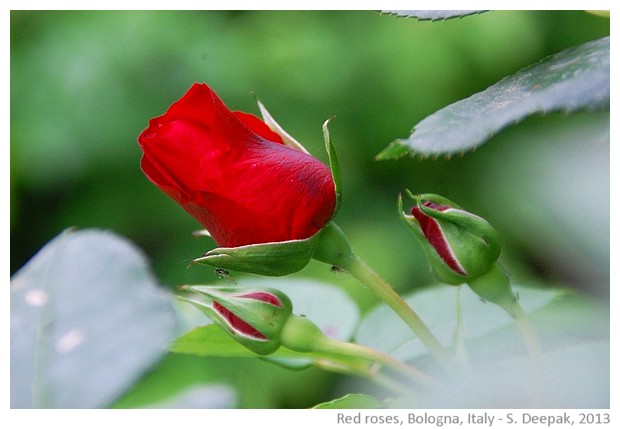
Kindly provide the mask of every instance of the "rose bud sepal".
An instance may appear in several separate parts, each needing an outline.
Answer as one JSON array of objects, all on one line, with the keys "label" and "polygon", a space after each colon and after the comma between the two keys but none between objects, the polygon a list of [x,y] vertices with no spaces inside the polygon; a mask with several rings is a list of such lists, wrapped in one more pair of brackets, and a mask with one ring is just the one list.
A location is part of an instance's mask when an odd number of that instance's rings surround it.
[{"label": "rose bud sepal", "polygon": [[353,250],[344,232],[333,222],[331,222],[323,228],[317,241],[317,247],[312,257],[316,260],[326,263],[339,268],[347,269],[355,257]]},{"label": "rose bud sepal", "polygon": [[199,286],[182,286],[182,290],[199,294],[207,298],[207,302],[199,301],[190,297],[180,296],[180,298],[192,304],[204,313],[210,319],[229,333],[234,340],[257,354],[266,355],[275,352],[280,346],[280,336],[287,319],[292,315],[292,303],[286,295],[276,289],[263,288],[259,289]]},{"label": "rose bud sepal", "polygon": [[255,244],[235,247],[222,247],[216,248],[193,260],[192,263],[203,264],[227,270],[274,277],[289,275],[301,270],[308,264],[316,249],[321,231],[307,239]]},{"label": "rose bud sepal", "polygon": [[[329,168],[331,172],[334,183],[336,202],[330,221],[335,217],[339,210],[341,203],[341,195],[342,183],[340,169],[337,154],[330,135],[328,127],[332,117],[323,122],[322,129],[325,148],[328,156]],[[264,122],[271,130],[282,138],[283,144],[299,151],[309,154],[305,147],[284,130],[275,120],[260,100],[256,99]]]},{"label": "rose bud sepal", "polygon": [[497,262],[490,270],[474,279],[468,280],[468,285],[472,291],[476,293],[481,298],[486,301],[491,302],[501,307],[514,317],[521,312],[517,301],[512,289],[509,276],[503,267]]},{"label": "rose bud sepal", "polygon": [[335,196],[336,199],[334,211],[330,220],[326,223],[329,224],[334,218],[339,211],[341,205],[342,195],[342,181],[338,157],[330,135],[328,126],[332,118],[330,118],[324,122],[322,127],[325,147],[328,156],[329,166],[334,184]]},{"label": "rose bud sepal", "polygon": [[421,244],[431,266],[433,272],[437,279],[444,283],[455,285],[466,283],[489,271],[494,265],[500,254],[501,246],[498,233],[486,220],[463,209],[451,201],[438,195],[431,194],[413,195],[408,193],[416,202],[409,215],[403,211],[402,198],[399,198],[399,211],[404,222]]}]

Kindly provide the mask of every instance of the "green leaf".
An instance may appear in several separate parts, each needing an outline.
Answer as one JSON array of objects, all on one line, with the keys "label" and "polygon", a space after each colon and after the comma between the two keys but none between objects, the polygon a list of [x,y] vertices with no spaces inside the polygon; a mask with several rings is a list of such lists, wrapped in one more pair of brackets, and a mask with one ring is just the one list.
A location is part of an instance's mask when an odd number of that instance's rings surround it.
[{"label": "green leaf", "polygon": [[377,409],[384,408],[380,401],[370,395],[362,394],[348,394],[340,398],[335,399],[329,402],[322,403],[315,406],[314,409]]},{"label": "green leaf", "polygon": [[11,406],[15,408],[90,408],[106,406],[126,390],[163,355],[170,340],[178,334],[178,324],[171,297],[159,287],[149,271],[144,257],[133,245],[112,233],[94,230],[64,233],[49,243],[24,266],[11,280]]},{"label": "green leaf", "polygon": [[196,387],[189,387],[184,391],[172,397],[162,401],[149,404],[144,408],[163,409],[231,409],[236,405],[235,398],[235,392],[231,387],[223,384],[215,384]]},{"label": "green leaf", "polygon": [[610,18],[610,11],[608,10],[586,10],[585,12],[598,16],[608,18]]},{"label": "green leaf", "polygon": [[156,366],[118,400],[113,404],[113,408],[193,408],[184,399],[195,390],[199,389],[204,394],[199,399],[201,408],[234,408],[237,401],[235,389],[219,376],[222,366],[209,365],[204,358],[183,354],[169,353],[160,360]]},{"label": "green leaf", "polygon": [[[456,311],[458,298],[463,316],[463,325],[466,332],[464,340],[469,341],[486,335],[501,328],[513,325],[512,321],[505,311],[495,305],[481,301],[468,287],[438,286],[408,295],[404,298],[426,323],[441,343],[446,347],[451,347],[455,330],[457,326]],[[387,306],[381,305],[366,315],[362,321],[356,335],[357,342],[391,354],[405,361],[416,359],[428,354],[428,350],[392,312]],[[514,286],[515,292],[519,294],[521,306],[529,313],[550,304],[565,294],[563,290],[549,289],[525,289]]]},{"label": "green leaf", "polygon": [[330,358],[330,356],[323,356],[318,353],[302,353],[293,351],[281,346],[277,351],[267,356],[257,354],[237,342],[220,327],[214,324],[210,324],[205,326],[195,328],[177,339],[170,348],[172,353],[186,354],[201,357],[251,358],[258,358],[270,361],[280,366],[293,369],[301,369],[312,365],[313,361],[318,358]]},{"label": "green leaf", "polygon": [[424,156],[465,152],[482,144],[498,131],[535,113],[546,113],[556,111],[574,112],[583,109],[591,110],[609,109],[610,97],[610,45],[609,36],[565,50],[504,79],[483,91],[445,107],[419,122],[408,139],[395,141],[376,157],[380,160],[393,159],[406,153]]},{"label": "green leaf", "polygon": [[442,368],[436,367],[433,360],[417,338],[384,306],[378,307],[362,321],[357,338],[358,342],[389,353],[402,360],[408,361],[445,383],[417,398],[403,398],[401,402],[389,405],[398,408],[511,408],[605,408],[609,407],[609,304],[564,289],[539,289],[515,286],[521,305],[527,313],[542,349],[539,359],[531,358],[513,320],[498,306],[480,301],[466,286],[460,288],[444,286],[430,289],[410,295],[406,299],[438,338],[456,357],[457,371],[446,376]]},{"label": "green leaf", "polygon": [[203,357],[208,356],[249,357],[253,358],[259,356],[245,347],[238,343],[220,327],[214,324],[209,324],[205,326],[195,328],[187,333],[176,339],[170,347],[170,351],[177,353],[189,354]]},{"label": "green leaf", "polygon": [[415,18],[419,20],[444,20],[454,18],[460,18],[462,17],[485,12],[485,10],[383,10],[382,13],[387,14],[410,18]]}]

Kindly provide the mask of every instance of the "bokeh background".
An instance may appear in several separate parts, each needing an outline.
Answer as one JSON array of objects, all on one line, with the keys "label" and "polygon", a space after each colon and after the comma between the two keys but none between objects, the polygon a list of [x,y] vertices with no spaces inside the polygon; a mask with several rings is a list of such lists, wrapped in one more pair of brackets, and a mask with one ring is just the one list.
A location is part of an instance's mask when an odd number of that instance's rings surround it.
[{"label": "bokeh background", "polygon": [[[444,106],[482,90],[506,76],[563,49],[609,35],[609,19],[582,11],[496,11],[437,23],[363,11],[11,11],[11,96],[10,191],[11,273],[15,272],[43,245],[68,227],[110,229],[130,239],[145,252],[163,285],[219,281],[212,268],[187,265],[194,258],[215,246],[208,238],[194,239],[190,233],[201,226],[147,180],[139,168],[140,152],[136,139],[151,117],[160,115],[195,82],[207,82],[231,109],[259,114],[252,92],[257,95],[283,127],[317,157],[326,161],[320,125],[333,114],[330,130],[340,159],[344,189],[343,205],[336,221],[347,234],[358,254],[403,293],[433,282],[420,248],[399,219],[396,208],[397,195],[404,190],[439,193],[491,221],[505,240],[501,259],[515,278],[533,284],[563,286],[607,297],[609,285],[609,112],[537,115],[499,133],[475,151],[453,158],[375,161],[373,157],[395,139],[407,137],[415,123]],[[341,284],[366,309],[375,299],[348,278],[314,262],[298,275]],[[279,405],[305,406],[290,397]]]}]

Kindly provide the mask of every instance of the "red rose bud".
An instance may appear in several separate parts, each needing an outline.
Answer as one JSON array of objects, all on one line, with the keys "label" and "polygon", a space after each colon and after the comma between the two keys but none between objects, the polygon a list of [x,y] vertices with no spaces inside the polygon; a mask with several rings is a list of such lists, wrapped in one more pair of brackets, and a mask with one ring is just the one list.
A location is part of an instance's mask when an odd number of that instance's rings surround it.
[{"label": "red rose bud", "polygon": [[464,210],[449,200],[440,196],[432,194],[423,194],[415,196],[410,195],[417,202],[408,215],[402,211],[402,199],[400,203],[401,215],[409,228],[420,241],[429,260],[435,276],[444,283],[456,285],[466,283],[486,273],[493,268],[500,254],[500,244],[499,237],[495,229],[485,220],[478,216]]},{"label": "red rose bud", "polygon": [[277,126],[270,116],[268,122],[276,132],[258,118],[246,113],[230,111],[216,94],[205,84],[194,84],[184,96],[172,105],[164,115],[151,119],[148,127],[140,134],[138,141],[143,153],[141,164],[142,170],[151,181],[178,203],[207,229],[219,246],[228,248],[240,246],[308,239],[322,229],[333,217],[336,205],[336,194],[334,182],[330,169],[307,153]]},{"label": "red rose bud", "polygon": [[258,354],[265,355],[275,352],[280,347],[280,335],[287,319],[291,316],[292,304],[289,298],[278,290],[268,289],[229,288],[196,286],[186,286],[182,289],[208,297],[207,303],[184,297],[180,297],[191,303],[201,310],[215,323],[223,328],[239,343]]}]

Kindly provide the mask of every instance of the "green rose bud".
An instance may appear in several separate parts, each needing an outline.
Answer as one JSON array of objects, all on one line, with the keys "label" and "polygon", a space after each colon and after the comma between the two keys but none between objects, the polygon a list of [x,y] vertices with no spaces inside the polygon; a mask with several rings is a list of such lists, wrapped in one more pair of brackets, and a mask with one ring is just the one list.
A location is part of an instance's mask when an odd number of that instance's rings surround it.
[{"label": "green rose bud", "polygon": [[272,289],[260,289],[198,286],[183,286],[183,290],[198,293],[209,298],[206,303],[183,297],[182,299],[193,304],[209,317],[212,321],[223,328],[238,342],[247,348],[258,354],[265,355],[275,352],[280,346],[280,337],[283,328],[292,311],[292,304],[289,298],[280,291]]},{"label": "green rose bud", "polygon": [[408,193],[416,202],[408,214],[403,211],[402,197],[399,201],[399,210],[405,223],[419,240],[429,260],[435,276],[442,282],[454,285],[467,284],[471,290],[482,299],[493,303],[504,309],[515,321],[522,334],[530,355],[539,359],[540,347],[524,311],[513,293],[508,274],[498,262],[501,247],[498,233],[486,220],[465,210],[446,198],[432,194],[415,195]]},{"label": "green rose bud", "polygon": [[454,285],[466,283],[481,276],[493,268],[500,254],[500,243],[498,233],[487,221],[478,216],[468,212],[449,200],[440,196],[432,194],[413,195],[409,194],[416,202],[408,214],[402,211],[402,199],[399,203],[401,215],[406,224],[419,240],[428,258],[435,276],[442,282]]}]

